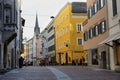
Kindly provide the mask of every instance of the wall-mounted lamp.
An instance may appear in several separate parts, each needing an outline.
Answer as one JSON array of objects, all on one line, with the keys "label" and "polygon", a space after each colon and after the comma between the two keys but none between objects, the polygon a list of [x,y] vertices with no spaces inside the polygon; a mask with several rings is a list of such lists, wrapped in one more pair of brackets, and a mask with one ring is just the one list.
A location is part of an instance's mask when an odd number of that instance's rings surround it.
[{"label": "wall-mounted lamp", "polygon": [[66,47],[70,46],[69,45],[69,41],[66,41],[65,44]]},{"label": "wall-mounted lamp", "polygon": [[49,17],[52,19],[55,17],[53,16]]}]

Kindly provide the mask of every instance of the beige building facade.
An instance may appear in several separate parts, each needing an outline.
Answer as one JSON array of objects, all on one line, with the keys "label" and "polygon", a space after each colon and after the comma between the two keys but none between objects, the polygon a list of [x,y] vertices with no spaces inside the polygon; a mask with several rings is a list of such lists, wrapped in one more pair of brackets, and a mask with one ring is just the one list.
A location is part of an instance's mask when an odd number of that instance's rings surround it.
[{"label": "beige building facade", "polygon": [[88,16],[88,20],[87,20],[83,23],[84,27],[83,30],[84,28],[84,49],[87,53],[87,61],[89,66],[100,67],[100,68],[109,69],[110,63],[109,64],[109,59],[108,46],[104,45],[99,45],[101,42],[105,40],[108,36],[108,24],[107,9],[107,4],[106,0],[87,0],[87,8]]}]

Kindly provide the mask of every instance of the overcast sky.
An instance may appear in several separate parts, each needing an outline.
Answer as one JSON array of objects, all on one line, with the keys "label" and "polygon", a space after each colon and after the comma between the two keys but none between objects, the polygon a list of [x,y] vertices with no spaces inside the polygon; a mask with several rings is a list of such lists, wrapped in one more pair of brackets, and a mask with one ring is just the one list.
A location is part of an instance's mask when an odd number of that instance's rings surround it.
[{"label": "overcast sky", "polygon": [[84,2],[87,0],[22,0],[22,6],[21,4],[22,12],[22,17],[26,20],[25,25],[25,27],[23,29],[24,33],[23,34],[23,38],[26,37],[29,39],[29,38],[33,37],[34,31],[33,33],[35,24],[36,12],[38,15],[38,19],[40,30],[40,31],[45,30],[43,29],[47,26],[51,19],[50,20],[50,16],[56,16],[58,12],[59,12],[62,7],[64,7],[64,5],[68,2],[81,2],[79,1]]}]

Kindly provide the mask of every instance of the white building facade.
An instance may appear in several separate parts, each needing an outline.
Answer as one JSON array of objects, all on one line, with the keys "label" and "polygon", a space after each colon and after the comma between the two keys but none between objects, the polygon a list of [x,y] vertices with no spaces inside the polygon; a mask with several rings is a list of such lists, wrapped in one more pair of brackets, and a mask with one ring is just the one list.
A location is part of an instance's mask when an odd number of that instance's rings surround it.
[{"label": "white building facade", "polygon": [[109,47],[110,59],[110,68],[111,70],[115,70],[118,71],[119,70],[120,72],[120,8],[119,10],[120,4],[119,6],[120,0],[107,0],[108,6],[108,14],[109,28],[109,36],[105,41],[106,45],[107,43]]},{"label": "white building facade", "polygon": [[55,61],[55,34],[54,30],[55,32],[54,28],[54,24],[52,23],[54,23],[54,19],[52,20],[51,21],[48,25],[47,28],[47,35],[46,35],[48,39],[47,43],[48,51],[46,54],[46,58],[47,57],[50,64],[51,64],[55,63],[56,59]]}]

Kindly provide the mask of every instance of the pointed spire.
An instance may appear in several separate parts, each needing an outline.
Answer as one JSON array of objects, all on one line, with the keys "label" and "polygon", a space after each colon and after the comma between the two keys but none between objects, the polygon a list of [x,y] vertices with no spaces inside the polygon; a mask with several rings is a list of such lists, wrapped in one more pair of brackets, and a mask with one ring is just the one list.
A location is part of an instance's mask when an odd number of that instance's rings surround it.
[{"label": "pointed spire", "polygon": [[39,27],[38,22],[38,16],[36,12],[36,20],[35,27]]},{"label": "pointed spire", "polygon": [[35,35],[38,36],[40,34],[40,30],[38,22],[38,16],[36,12],[36,20],[34,30]]}]

